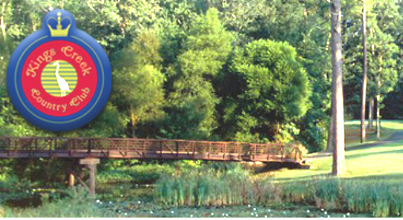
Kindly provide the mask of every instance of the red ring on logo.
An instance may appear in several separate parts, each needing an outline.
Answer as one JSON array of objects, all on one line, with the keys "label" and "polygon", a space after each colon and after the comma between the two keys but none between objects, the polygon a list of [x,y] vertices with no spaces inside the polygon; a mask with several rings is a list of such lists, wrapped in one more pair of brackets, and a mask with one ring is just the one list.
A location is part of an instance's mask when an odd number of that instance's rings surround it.
[{"label": "red ring on logo", "polygon": [[[55,116],[68,116],[78,112],[86,106],[90,101],[95,93],[97,82],[97,70],[91,56],[80,46],[71,42],[60,40],[55,40],[41,45],[32,51],[32,52],[27,58],[23,66],[21,80],[23,91],[25,96],[34,108],[48,115]],[[47,65],[58,60],[66,61],[71,64],[74,68],[77,74],[77,83],[75,88],[68,95],[61,97],[50,95],[44,88],[41,80],[42,72]]]}]

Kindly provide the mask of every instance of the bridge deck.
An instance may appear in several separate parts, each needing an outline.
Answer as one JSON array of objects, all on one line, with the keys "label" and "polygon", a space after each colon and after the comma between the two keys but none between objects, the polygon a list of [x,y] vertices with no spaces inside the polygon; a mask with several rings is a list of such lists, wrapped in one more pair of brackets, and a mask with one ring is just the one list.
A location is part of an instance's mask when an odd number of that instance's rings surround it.
[{"label": "bridge deck", "polygon": [[28,137],[20,138],[0,137],[0,159],[9,158],[85,158],[89,157],[98,158],[109,158],[156,159],[179,159],[200,160],[233,161],[250,161],[303,163],[303,156],[297,145],[272,143],[264,144],[255,144],[235,142],[217,142],[186,140],[166,140],[144,139],[118,138],[40,138]]}]

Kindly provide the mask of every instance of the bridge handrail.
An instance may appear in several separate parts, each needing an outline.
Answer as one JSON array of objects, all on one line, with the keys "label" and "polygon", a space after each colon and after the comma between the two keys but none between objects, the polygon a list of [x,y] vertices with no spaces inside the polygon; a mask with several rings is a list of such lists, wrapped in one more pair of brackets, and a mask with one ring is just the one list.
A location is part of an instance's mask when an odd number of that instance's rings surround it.
[{"label": "bridge handrail", "polygon": [[143,154],[151,152],[158,153],[169,152],[173,154],[187,153],[188,154],[219,154],[217,155],[235,154],[255,157],[267,154],[267,158],[276,156],[282,159],[287,159],[302,160],[304,153],[300,144],[286,143],[288,144],[278,143],[255,143],[235,142],[213,141],[191,140],[152,139],[124,138],[87,138],[79,137],[75,138],[53,137],[0,137],[0,151],[4,150],[23,151],[46,151],[69,150],[86,150],[89,152],[96,150],[106,150],[115,149],[123,151],[136,151]]}]

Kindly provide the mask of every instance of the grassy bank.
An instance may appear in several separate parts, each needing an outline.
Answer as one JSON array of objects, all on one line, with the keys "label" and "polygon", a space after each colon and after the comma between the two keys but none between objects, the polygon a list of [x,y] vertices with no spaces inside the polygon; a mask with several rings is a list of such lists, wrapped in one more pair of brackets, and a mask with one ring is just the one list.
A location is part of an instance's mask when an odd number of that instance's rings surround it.
[{"label": "grassy bank", "polygon": [[[375,133],[371,132],[367,133],[368,141],[364,144],[359,143],[359,121],[352,121],[346,122],[346,166],[347,172],[344,178],[352,178],[365,180],[378,179],[384,179],[391,183],[399,181],[395,179],[403,180],[403,175],[401,175],[401,167],[403,167],[403,161],[401,158],[403,151],[403,139],[390,141],[384,141],[393,136],[399,135],[399,132],[403,132],[403,121],[385,121],[382,122],[382,135],[380,140],[377,139]],[[273,173],[277,180],[285,181],[288,180],[297,181],[306,178],[310,178],[323,175],[328,175],[331,171],[332,158],[331,153],[326,154],[322,153],[308,154],[308,157],[312,158],[311,167],[309,170],[293,170],[283,169]]]},{"label": "grassy bank", "polygon": [[269,206],[280,204],[291,204],[310,205],[316,208],[343,212],[366,213],[376,217],[399,216],[403,213],[403,188],[401,184],[403,177],[401,170],[403,163],[401,159],[403,151],[403,121],[386,121],[382,122],[383,130],[383,136],[378,140],[372,130],[368,132],[368,141],[364,144],[359,144],[359,125],[358,121],[346,122],[346,154],[347,174],[341,179],[330,177],[332,158],[331,154],[322,153],[309,155],[313,159],[310,170],[291,170],[285,168],[268,174],[252,175],[243,169],[232,169],[228,172],[204,170],[197,170],[197,172],[189,172],[185,171],[176,175],[164,176],[158,182],[156,195],[160,202],[171,205],[208,205],[213,206],[249,204]]}]

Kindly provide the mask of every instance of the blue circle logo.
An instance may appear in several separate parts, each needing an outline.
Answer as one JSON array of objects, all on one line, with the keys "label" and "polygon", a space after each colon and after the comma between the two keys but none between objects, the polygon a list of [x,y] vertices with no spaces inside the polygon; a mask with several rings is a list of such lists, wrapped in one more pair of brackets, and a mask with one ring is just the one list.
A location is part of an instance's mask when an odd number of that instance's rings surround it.
[{"label": "blue circle logo", "polygon": [[80,127],[90,122],[102,111],[108,100],[111,90],[111,67],[106,53],[96,40],[86,33],[76,28],[75,19],[68,11],[58,9],[50,12],[44,17],[42,29],[30,35],[22,41],[13,54],[8,65],[7,80],[8,91],[12,102],[20,114],[29,122],[43,129],[54,131],[69,131]]}]

